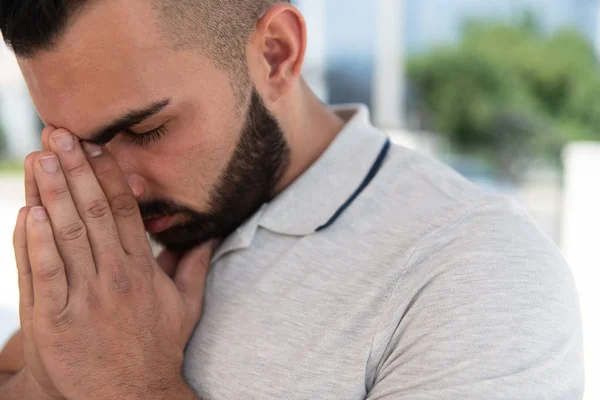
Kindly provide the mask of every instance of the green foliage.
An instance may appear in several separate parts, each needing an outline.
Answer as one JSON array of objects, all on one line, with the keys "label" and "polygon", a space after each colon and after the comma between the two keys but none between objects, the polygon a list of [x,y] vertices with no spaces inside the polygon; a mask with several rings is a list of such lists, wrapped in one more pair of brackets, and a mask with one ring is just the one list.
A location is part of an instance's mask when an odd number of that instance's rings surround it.
[{"label": "green foliage", "polygon": [[600,140],[600,68],[591,44],[574,30],[563,30],[550,35],[544,34],[531,16],[527,15],[520,24],[512,25],[497,23],[468,22],[465,26],[460,43],[452,47],[439,48],[408,61],[408,77],[417,89],[419,98],[432,117],[430,128],[447,135],[457,151],[476,152],[486,155],[504,172],[514,175],[515,165],[519,170],[525,161],[535,158],[558,161],[561,147],[570,140]]}]

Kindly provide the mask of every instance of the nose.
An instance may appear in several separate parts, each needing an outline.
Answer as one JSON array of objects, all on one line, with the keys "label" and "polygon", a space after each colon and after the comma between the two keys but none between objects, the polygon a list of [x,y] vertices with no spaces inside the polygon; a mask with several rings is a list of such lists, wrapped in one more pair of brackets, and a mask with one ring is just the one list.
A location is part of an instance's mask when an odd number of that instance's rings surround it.
[{"label": "nose", "polygon": [[143,170],[143,165],[140,165],[140,159],[133,154],[130,153],[127,149],[122,146],[119,146],[113,143],[108,143],[106,146],[111,153],[125,177],[136,199],[140,200],[148,190],[148,185],[147,181],[140,172]]},{"label": "nose", "polygon": [[126,179],[136,199],[141,199],[146,191],[147,185],[146,181],[143,177],[138,174],[134,173],[125,173]]}]

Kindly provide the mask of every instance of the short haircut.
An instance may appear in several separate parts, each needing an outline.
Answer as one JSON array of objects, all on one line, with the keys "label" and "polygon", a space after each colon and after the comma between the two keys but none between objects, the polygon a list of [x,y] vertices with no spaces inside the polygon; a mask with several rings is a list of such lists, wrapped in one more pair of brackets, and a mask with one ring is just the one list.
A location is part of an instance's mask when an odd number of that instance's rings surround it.
[{"label": "short haircut", "polygon": [[[276,3],[290,3],[290,0],[146,0],[160,13],[159,22],[167,39],[172,42],[175,49],[196,48],[201,49],[219,68],[229,71],[235,92],[247,88],[249,81],[246,62],[246,46],[260,16]],[[20,57],[31,57],[39,50],[51,50],[65,30],[70,20],[77,17],[77,13],[88,3],[94,1],[112,1],[110,0],[0,0],[0,30],[6,44]]]}]

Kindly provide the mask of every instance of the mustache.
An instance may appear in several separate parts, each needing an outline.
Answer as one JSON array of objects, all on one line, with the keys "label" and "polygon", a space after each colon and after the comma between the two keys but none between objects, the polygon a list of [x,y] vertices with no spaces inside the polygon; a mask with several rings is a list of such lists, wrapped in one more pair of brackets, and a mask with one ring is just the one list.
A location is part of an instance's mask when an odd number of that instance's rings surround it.
[{"label": "mustache", "polygon": [[177,214],[188,214],[192,215],[197,213],[187,207],[177,204],[173,202],[161,200],[154,200],[150,201],[138,202],[138,206],[140,210],[141,215],[144,220],[152,218],[157,218],[169,216]]}]

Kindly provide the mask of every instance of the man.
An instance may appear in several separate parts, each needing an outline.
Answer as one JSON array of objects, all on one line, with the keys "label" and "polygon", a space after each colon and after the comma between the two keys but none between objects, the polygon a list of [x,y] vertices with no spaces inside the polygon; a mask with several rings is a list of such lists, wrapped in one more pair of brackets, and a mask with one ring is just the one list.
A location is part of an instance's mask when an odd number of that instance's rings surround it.
[{"label": "man", "polygon": [[[25,366],[0,387],[1,399],[580,399],[583,391],[580,315],[572,277],[559,252],[520,209],[507,200],[485,193],[442,165],[391,143],[369,123],[367,110],[360,105],[330,109],[321,104],[300,77],[306,43],[306,28],[301,14],[289,4],[272,0],[29,0],[1,0],[0,23],[4,39],[15,52],[37,109],[46,127],[42,133],[43,150],[26,158],[26,206],[19,213],[14,239],[19,276]],[[154,260],[144,232],[150,232],[167,250]]]}]

